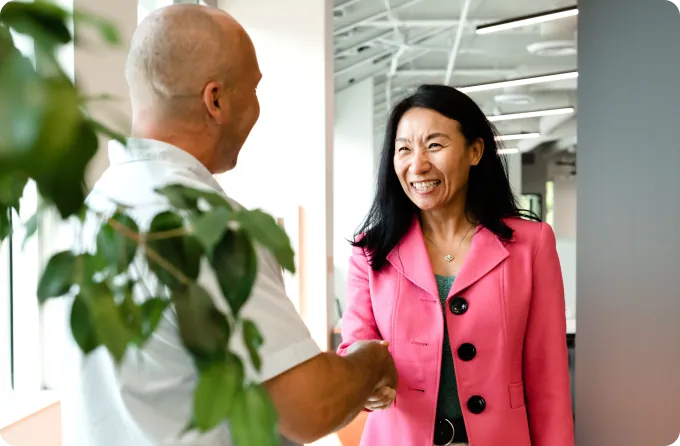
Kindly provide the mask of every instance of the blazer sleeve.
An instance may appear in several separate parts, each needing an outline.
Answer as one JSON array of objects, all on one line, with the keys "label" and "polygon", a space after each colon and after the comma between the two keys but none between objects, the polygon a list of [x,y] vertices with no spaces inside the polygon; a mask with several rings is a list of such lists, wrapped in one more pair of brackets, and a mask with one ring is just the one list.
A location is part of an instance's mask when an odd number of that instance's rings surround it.
[{"label": "blazer sleeve", "polygon": [[377,340],[381,339],[374,316],[369,285],[369,277],[370,265],[362,247],[353,247],[350,259],[347,277],[345,313],[343,313],[341,327],[342,342],[338,349],[338,354],[342,355],[346,354],[347,350],[352,343],[359,340]]},{"label": "blazer sleeve", "polygon": [[547,224],[543,223],[533,262],[532,294],[526,330],[523,361],[523,368],[525,392],[531,437],[533,446],[574,446],[574,434],[566,336],[566,323],[564,289],[562,274],[556,247],[556,239],[552,228]]}]

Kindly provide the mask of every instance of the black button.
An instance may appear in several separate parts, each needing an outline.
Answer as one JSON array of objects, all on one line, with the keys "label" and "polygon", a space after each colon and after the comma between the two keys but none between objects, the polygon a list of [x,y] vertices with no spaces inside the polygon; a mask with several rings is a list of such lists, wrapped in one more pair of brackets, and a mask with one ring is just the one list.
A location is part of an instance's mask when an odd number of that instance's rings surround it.
[{"label": "black button", "polygon": [[464,361],[469,361],[473,359],[476,355],[476,347],[469,343],[465,343],[460,345],[457,352],[460,359]]},{"label": "black button", "polygon": [[467,407],[470,412],[474,414],[481,414],[485,410],[486,406],[486,401],[480,396],[472,396],[467,403]]},{"label": "black button", "polygon": [[450,309],[453,313],[457,315],[461,315],[465,313],[468,309],[468,304],[467,300],[462,297],[456,297],[451,299],[449,305]]}]

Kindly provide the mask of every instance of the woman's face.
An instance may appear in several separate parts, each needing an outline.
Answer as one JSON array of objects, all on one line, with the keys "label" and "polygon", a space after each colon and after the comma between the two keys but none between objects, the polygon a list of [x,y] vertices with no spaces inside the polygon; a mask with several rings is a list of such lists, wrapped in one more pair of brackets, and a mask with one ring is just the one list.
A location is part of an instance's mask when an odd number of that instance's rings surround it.
[{"label": "woman's face", "polygon": [[484,145],[481,139],[468,146],[464,136],[459,129],[459,123],[429,109],[421,108],[413,108],[403,115],[398,125],[395,143],[394,167],[403,189],[412,202],[422,210],[433,210],[445,207],[453,202],[455,196],[464,196],[471,166],[478,165],[484,149]]}]

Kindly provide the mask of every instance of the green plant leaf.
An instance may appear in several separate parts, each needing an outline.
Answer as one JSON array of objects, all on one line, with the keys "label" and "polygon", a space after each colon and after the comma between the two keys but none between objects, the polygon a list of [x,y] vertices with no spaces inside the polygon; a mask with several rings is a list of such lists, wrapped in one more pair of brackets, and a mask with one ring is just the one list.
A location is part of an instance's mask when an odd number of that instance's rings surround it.
[{"label": "green plant leaf", "polygon": [[[85,173],[89,163],[96,153],[98,148],[98,139],[94,130],[83,121],[79,124],[78,132],[72,143],[53,163],[59,166],[57,170],[44,164],[40,166],[34,166],[34,176],[40,192],[45,200],[54,204],[59,212],[60,216],[65,219],[73,215],[77,215],[85,204],[86,188],[84,183]],[[48,159],[52,155],[45,155]]]},{"label": "green plant leaf", "polygon": [[[114,228],[111,223],[105,222],[101,227],[96,237],[97,251],[110,265],[114,266],[117,272],[122,272],[126,271],[135,256],[138,246],[138,242],[126,235],[120,230]],[[117,212],[112,216],[110,220],[126,228],[133,234],[138,234],[139,230],[138,226],[134,220],[123,213]]]},{"label": "green plant leaf", "polygon": [[242,321],[242,331],[244,339],[249,355],[251,361],[253,365],[258,372],[261,371],[261,358],[259,352],[259,350],[263,344],[264,340],[259,330],[253,321],[246,319]]},{"label": "green plant leaf", "polygon": [[0,20],[18,32],[33,37],[37,43],[50,48],[60,44],[62,45],[70,43],[72,39],[71,33],[66,24],[69,14],[67,11],[51,2],[37,1],[29,3],[25,2],[11,1],[4,6],[0,12]]},{"label": "green plant leaf", "polygon": [[107,20],[101,17],[88,12],[85,12],[76,10],[74,13],[74,22],[77,27],[79,22],[93,26],[98,30],[103,40],[109,44],[113,45],[117,45],[121,42],[120,33],[114,24]]},{"label": "green plant leaf", "polygon": [[225,315],[217,310],[209,293],[199,285],[193,284],[188,287],[174,292],[172,298],[182,339],[186,347],[198,358],[221,357],[225,354],[231,333],[231,327]]},{"label": "green plant leaf", "polygon": [[133,298],[133,292],[134,282],[127,282],[122,286],[118,287],[114,290],[115,292],[114,301],[117,302],[118,311],[122,321],[126,328],[132,333],[134,338],[133,341],[142,339],[143,335],[142,331],[143,327],[142,310],[140,306],[136,304]]},{"label": "green plant leaf", "polygon": [[224,236],[229,220],[230,211],[223,207],[220,207],[197,215],[192,220],[193,232],[195,236],[205,249],[206,253],[210,254],[217,243]]},{"label": "green plant leaf", "polygon": [[290,241],[285,231],[281,226],[277,224],[273,217],[260,210],[237,212],[236,219],[240,223],[243,230],[247,231],[253,239],[266,248],[274,255],[280,265],[285,269],[291,272],[295,272],[294,256],[294,252],[291,246]]},{"label": "green plant leaf", "polygon": [[226,355],[226,361],[214,362],[199,372],[199,380],[194,395],[194,416],[193,425],[203,431],[207,431],[228,420],[232,414],[237,395],[243,391],[244,373],[243,365],[240,359],[233,355]]},{"label": "green plant leaf", "polygon": [[0,64],[0,166],[16,164],[34,149],[40,133],[43,112],[47,99],[47,90],[43,81],[36,72],[30,60],[16,50],[10,52],[3,57]]},{"label": "green plant leaf", "polygon": [[[152,221],[149,231],[147,245],[175,268],[180,271],[191,281],[196,281],[200,271],[200,261],[204,251],[197,239],[191,235],[185,235],[176,237],[160,239],[153,239],[151,234],[184,228],[184,223],[181,217],[175,213],[166,210],[156,215]],[[181,284],[178,278],[152,258],[147,251],[147,256],[152,271],[156,274],[160,281],[171,289],[177,289]]]},{"label": "green plant leaf", "polygon": [[0,242],[4,241],[11,233],[12,231],[10,219],[10,208],[0,204]]},{"label": "green plant leaf", "polygon": [[151,298],[145,301],[144,301],[141,307],[142,323],[142,337],[143,341],[148,340],[150,336],[154,333],[161,319],[164,312],[170,303],[170,300],[159,298]]},{"label": "green plant leaf", "polygon": [[181,184],[174,184],[157,189],[156,192],[166,197],[169,201],[171,205],[179,209],[187,209],[194,210],[198,209],[198,204],[199,200],[203,200],[213,208],[225,207],[228,211],[232,209],[231,205],[227,202],[226,198],[215,192],[191,188]]},{"label": "green plant leaf", "polygon": [[135,337],[135,333],[129,329],[122,315],[120,308],[116,305],[113,292],[109,288],[103,284],[98,284],[82,290],[85,299],[91,312],[92,322],[95,329],[96,335],[101,344],[105,346],[111,354],[116,362],[120,363],[125,353],[128,344],[133,341]]},{"label": "green plant leaf", "polygon": [[277,426],[278,419],[276,411],[267,392],[261,386],[249,385],[237,396],[230,423],[232,439],[237,446],[279,446],[279,434]]},{"label": "green plant leaf", "polygon": [[96,349],[99,345],[94,327],[92,321],[90,311],[82,295],[77,295],[72,304],[70,318],[70,323],[72,335],[84,354],[88,354]]},{"label": "green plant leaf", "polygon": [[215,247],[210,262],[212,267],[215,272],[223,294],[236,318],[250,295],[257,273],[257,258],[251,241],[245,232],[228,230]]},{"label": "green plant leaf", "polygon": [[19,204],[20,200],[23,195],[26,185],[29,179],[27,175],[17,172],[12,172],[0,175],[0,204],[12,207],[18,211],[19,211]]},{"label": "green plant leaf", "polygon": [[33,237],[38,230],[43,211],[43,206],[39,205],[37,211],[26,221],[25,226],[25,236],[22,245],[22,249],[25,248],[26,244],[31,237]]},{"label": "green plant leaf", "polygon": [[76,264],[76,258],[72,252],[68,251],[63,251],[56,254],[50,258],[38,284],[37,296],[41,304],[50,298],[59,297],[67,293],[75,282]]}]

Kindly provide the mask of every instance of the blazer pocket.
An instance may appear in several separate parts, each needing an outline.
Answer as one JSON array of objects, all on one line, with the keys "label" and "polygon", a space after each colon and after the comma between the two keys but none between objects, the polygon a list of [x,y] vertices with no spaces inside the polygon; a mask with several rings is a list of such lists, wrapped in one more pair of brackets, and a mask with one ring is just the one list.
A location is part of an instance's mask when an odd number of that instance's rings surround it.
[{"label": "blazer pocket", "polygon": [[509,389],[510,405],[512,409],[518,409],[525,406],[525,401],[524,386],[522,381],[509,385]]}]

